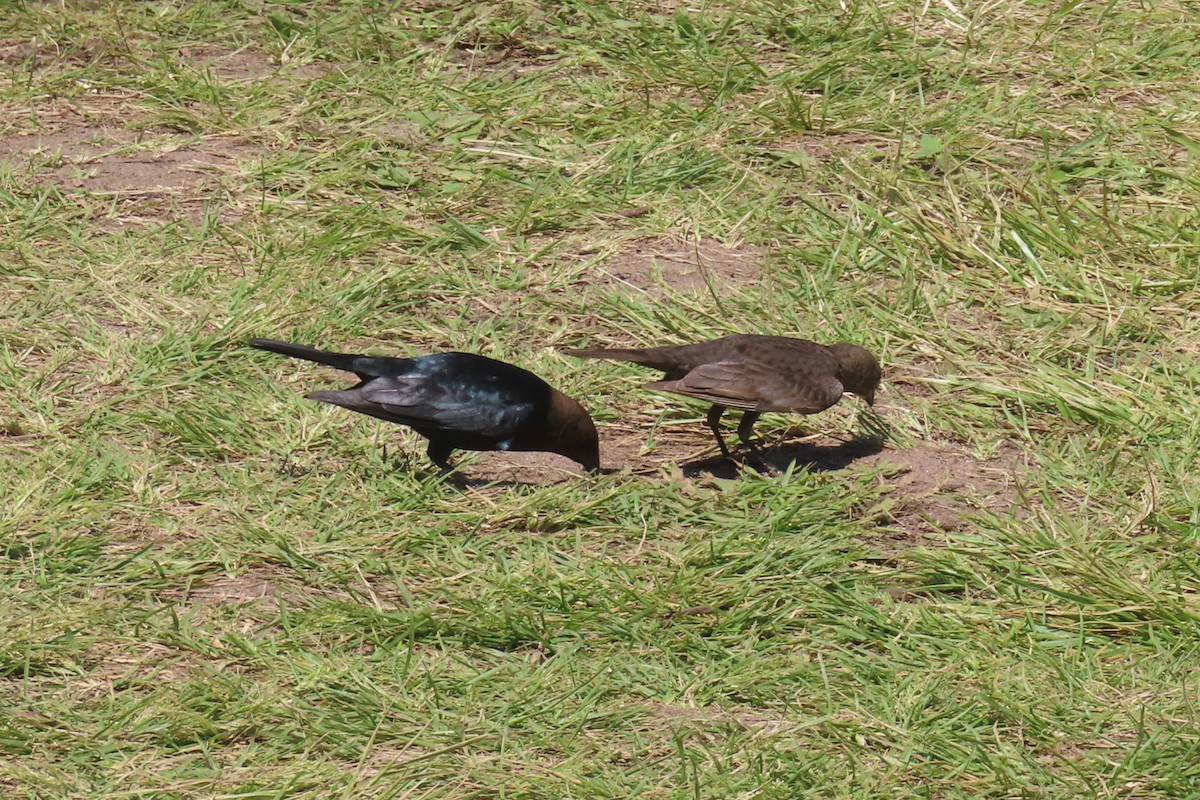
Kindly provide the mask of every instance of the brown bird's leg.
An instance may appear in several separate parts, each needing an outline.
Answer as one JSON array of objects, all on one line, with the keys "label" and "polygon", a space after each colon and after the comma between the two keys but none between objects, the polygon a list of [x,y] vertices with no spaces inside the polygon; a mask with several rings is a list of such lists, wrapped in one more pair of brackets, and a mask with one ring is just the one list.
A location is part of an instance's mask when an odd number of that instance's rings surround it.
[{"label": "brown bird's leg", "polygon": [[707,423],[715,436],[719,447],[725,459],[734,460],[722,437],[719,424],[722,416],[726,409],[720,405],[713,405],[707,416]]},{"label": "brown bird's leg", "polygon": [[428,456],[434,464],[445,472],[449,472],[453,469],[449,461],[449,457],[453,450],[453,448],[444,444],[431,439],[428,446],[427,451]]},{"label": "brown bird's leg", "polygon": [[761,413],[753,411],[745,411],[738,426],[737,431],[739,437],[742,443],[753,453],[761,458],[762,454],[761,448],[752,440],[752,429],[754,425],[761,416]]}]

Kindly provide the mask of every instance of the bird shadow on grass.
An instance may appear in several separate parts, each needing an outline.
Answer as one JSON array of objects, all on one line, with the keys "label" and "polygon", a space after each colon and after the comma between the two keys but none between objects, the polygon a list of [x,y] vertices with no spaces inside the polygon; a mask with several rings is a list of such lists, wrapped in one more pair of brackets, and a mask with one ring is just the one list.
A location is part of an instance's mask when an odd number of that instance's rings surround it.
[{"label": "bird shadow on grass", "polygon": [[844,469],[858,459],[878,454],[885,449],[886,439],[878,436],[861,436],[834,445],[805,443],[779,444],[755,451],[743,449],[733,460],[720,456],[694,461],[681,465],[684,477],[715,477],[725,479],[737,479],[742,473],[747,466],[763,474],[783,473],[790,469],[802,469],[814,472],[824,472]]},{"label": "bird shadow on grass", "polygon": [[856,460],[875,455],[883,451],[888,441],[894,440],[892,430],[888,422],[872,409],[864,409],[858,417],[859,427],[853,438],[833,444],[820,444],[805,442],[789,444],[781,443],[765,448],[754,446],[742,448],[743,453],[731,459],[723,456],[690,462],[681,466],[685,477],[707,476],[728,479],[737,478],[747,466],[762,474],[778,474],[793,469],[821,472],[835,471],[846,468]]}]

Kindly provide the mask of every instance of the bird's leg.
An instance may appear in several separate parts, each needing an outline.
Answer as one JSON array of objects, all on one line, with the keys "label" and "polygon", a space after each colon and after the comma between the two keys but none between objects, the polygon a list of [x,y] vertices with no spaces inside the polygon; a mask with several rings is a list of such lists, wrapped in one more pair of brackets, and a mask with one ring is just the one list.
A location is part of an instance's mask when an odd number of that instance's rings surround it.
[{"label": "bird's leg", "polygon": [[434,464],[445,472],[452,472],[452,467],[449,461],[449,457],[453,450],[453,448],[435,440],[430,440],[427,450],[427,455]]},{"label": "bird's leg", "polygon": [[714,434],[721,452],[726,459],[734,460],[722,437],[719,424],[722,416],[726,409],[720,405],[713,405],[707,415],[707,423]]},{"label": "bird's leg", "polygon": [[753,411],[745,411],[741,419],[737,429],[737,433],[741,441],[751,452],[761,457],[762,453],[761,449],[752,439],[752,429],[754,425],[761,416],[761,413]]},{"label": "bird's leg", "polygon": [[757,420],[761,417],[761,413],[753,411],[745,411],[738,426],[737,432],[741,441],[751,453],[753,466],[760,472],[765,474],[774,471],[760,446],[754,441],[752,429]]}]

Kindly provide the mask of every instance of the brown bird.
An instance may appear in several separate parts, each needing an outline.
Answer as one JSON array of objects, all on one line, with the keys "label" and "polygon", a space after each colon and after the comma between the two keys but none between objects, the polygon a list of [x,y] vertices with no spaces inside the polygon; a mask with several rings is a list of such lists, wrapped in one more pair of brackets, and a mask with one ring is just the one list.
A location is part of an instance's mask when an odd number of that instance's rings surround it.
[{"label": "brown bird", "polygon": [[631,362],[664,371],[664,379],[644,386],[713,402],[706,420],[725,458],[732,457],[720,433],[719,422],[726,409],[741,409],[744,413],[736,432],[751,450],[758,450],[750,440],[754,424],[764,412],[817,413],[837,403],[845,391],[853,392],[871,406],[882,375],[879,363],[867,349],[843,341],[829,346],[798,338],[744,334],[737,334],[695,344],[638,349],[614,349],[592,348],[563,351],[569,355]]},{"label": "brown bird", "polygon": [[517,366],[474,354],[449,352],[409,358],[399,358],[338,353],[259,337],[250,341],[251,347],[322,364],[356,374],[361,382],[347,390],[310,392],[307,397],[411,428],[429,440],[427,455],[437,466],[449,471],[449,456],[454,449],[485,451],[546,451],[566,456],[590,471],[599,471],[598,435],[589,413],[576,401],[548,385],[545,381]]}]

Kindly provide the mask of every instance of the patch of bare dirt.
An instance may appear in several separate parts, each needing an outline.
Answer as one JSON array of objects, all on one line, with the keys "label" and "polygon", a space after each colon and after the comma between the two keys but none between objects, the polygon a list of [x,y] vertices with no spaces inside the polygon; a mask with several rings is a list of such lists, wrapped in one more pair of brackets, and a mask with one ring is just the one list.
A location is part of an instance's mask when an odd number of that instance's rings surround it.
[{"label": "patch of bare dirt", "polygon": [[1174,106],[1171,97],[1167,94],[1143,87],[1098,87],[1096,91],[1096,99],[1100,102],[1113,105],[1120,108],[1153,110],[1160,113],[1166,108]]},{"label": "patch of bare dirt", "polygon": [[[292,77],[305,78],[318,77],[326,71],[323,64],[314,62],[298,63],[280,59],[256,48],[246,47],[233,50],[214,46],[194,45],[179,50],[176,56],[178,65],[200,72],[208,72],[221,81],[252,81],[273,77],[282,72]],[[58,65],[98,64],[108,66],[125,64],[130,55],[127,48],[137,49],[138,43],[118,44],[93,37],[76,37],[66,47],[57,42],[0,41],[0,64],[10,68],[36,71],[51,68]]]},{"label": "patch of bare dirt", "polygon": [[0,42],[0,64],[12,70],[33,71],[44,69],[58,63],[74,65],[87,64],[115,65],[125,60],[125,54],[111,44],[95,36],[79,36],[73,38],[68,45],[44,40],[12,39]]},{"label": "patch of bare dirt", "polygon": [[[567,458],[550,453],[534,452],[482,452],[471,455],[473,462],[462,471],[462,483],[467,486],[481,486],[487,484],[498,484],[502,486],[521,485],[545,485],[580,479],[585,473],[579,465]],[[467,454],[459,453],[456,457],[460,460]]]},{"label": "patch of bare dirt", "polygon": [[281,61],[267,53],[253,48],[246,48],[230,51],[215,47],[193,46],[180,49],[179,57],[195,70],[209,72],[222,81],[253,81],[275,76],[282,72],[292,77],[306,79],[318,77],[326,71],[322,64],[310,62],[301,64]]},{"label": "patch of bare dirt", "polygon": [[774,714],[762,709],[751,709],[737,708],[728,710],[713,706],[684,706],[670,703],[650,702],[647,709],[655,716],[676,723],[687,723],[703,725],[737,725],[770,734],[784,731],[797,725],[798,721]]},{"label": "patch of bare dirt", "polygon": [[53,159],[60,154],[63,161],[85,161],[100,157],[105,153],[135,144],[142,138],[143,134],[117,127],[65,124],[55,130],[34,134],[15,134],[0,136],[0,153],[5,160],[10,162],[38,158]]},{"label": "patch of bare dirt", "polygon": [[911,8],[890,10],[889,22],[912,32],[923,39],[932,39],[957,46],[964,46],[969,40],[970,20],[965,17],[950,2],[942,5],[927,3],[922,5],[912,4]]},{"label": "patch of bare dirt", "polygon": [[106,655],[89,673],[86,680],[97,691],[104,693],[115,684],[126,684],[145,680],[162,681],[175,681],[184,679],[194,670],[194,666],[181,656],[180,652],[159,644],[140,642],[138,652]]},{"label": "patch of bare dirt", "polygon": [[846,157],[865,153],[873,157],[881,157],[892,152],[897,144],[891,140],[874,134],[854,131],[828,132],[815,131],[776,144],[775,149],[804,154],[817,163],[828,163]]},{"label": "patch of bare dirt", "polygon": [[[84,124],[64,124],[52,132],[0,136],[0,159],[12,168],[28,170],[38,180],[55,185],[65,191],[79,191],[121,199],[120,217],[153,222],[161,218],[171,219],[183,216],[197,223],[218,192],[221,174],[238,169],[238,164],[255,156],[258,149],[230,137],[199,138],[171,133],[134,131],[119,127]],[[236,207],[221,202],[223,217],[237,213]]]},{"label": "patch of bare dirt", "polygon": [[[0,101],[0,135],[9,136],[43,136],[59,133],[70,133],[78,129],[96,128],[104,130],[122,130],[138,119],[141,113],[137,108],[140,97],[136,92],[119,90],[96,90],[68,98],[57,97],[39,98],[33,104],[13,99],[8,102]],[[147,127],[145,135],[157,132],[171,132],[172,129]],[[0,156],[8,156],[8,150],[0,150]]]},{"label": "patch of bare dirt", "polygon": [[467,75],[483,74],[494,77],[507,75],[515,79],[533,72],[549,68],[543,59],[552,51],[543,51],[516,43],[492,45],[459,43],[449,54],[448,66],[456,68]]},{"label": "patch of bare dirt", "polygon": [[55,174],[56,182],[64,188],[111,194],[142,194],[189,187],[198,187],[211,184],[211,172],[204,168],[230,164],[232,158],[225,154],[206,151],[198,148],[186,147],[177,150],[160,153],[133,154],[124,158],[97,159],[86,163],[82,168],[74,165],[57,170]]},{"label": "patch of bare dirt", "polygon": [[628,243],[601,267],[601,276],[611,282],[631,286],[651,293],[660,292],[664,288],[682,292],[704,292],[724,284],[749,284],[762,280],[764,249],[749,245],[726,245],[714,240],[691,241],[670,237],[638,239]]},{"label": "patch of bare dirt", "polygon": [[280,593],[279,583],[271,576],[253,572],[248,572],[236,577],[225,576],[199,581],[188,590],[184,599],[193,603],[216,605],[267,600],[272,607]]},{"label": "patch of bare dirt", "polygon": [[895,545],[906,546],[921,543],[931,535],[961,528],[967,515],[983,511],[1001,512],[1014,506],[1018,498],[1018,464],[1014,458],[1003,456],[981,462],[967,454],[923,441],[913,448],[880,453],[879,465],[899,470],[897,475],[885,479],[892,488],[889,497],[893,502],[888,509],[885,521],[897,533]]},{"label": "patch of bare dirt", "polygon": [[201,47],[182,47],[179,53],[180,58],[197,70],[206,70],[221,79],[230,80],[255,80],[267,77],[275,73],[280,65],[264,52],[249,48],[232,51],[224,51],[217,48]]},{"label": "patch of bare dirt", "polygon": [[669,465],[682,465],[685,477],[701,477],[714,474],[710,471],[706,473],[702,467],[694,474],[690,470],[692,466],[719,463],[721,468],[727,468],[730,476],[736,476],[736,467],[716,454],[714,438],[703,422],[698,421],[694,424],[662,426],[655,428],[653,419],[647,416],[642,419],[631,418],[606,425],[601,434],[601,462],[603,467],[619,470],[630,468],[635,475],[656,475]]},{"label": "patch of bare dirt", "polygon": [[[636,475],[648,476],[659,475],[664,467],[670,464],[683,464],[708,455],[713,448],[713,439],[704,426],[673,426],[669,429],[661,428],[653,433],[653,447],[646,447],[654,419],[635,415],[600,426],[600,447],[602,472],[619,472],[628,468]],[[579,480],[586,475],[582,467],[569,459],[551,453],[529,452],[481,452],[469,454],[472,463],[462,467],[460,483],[466,487],[529,485],[543,485]],[[454,456],[455,462],[462,462],[469,455],[459,450]],[[418,463],[418,468],[428,468],[429,464]]]},{"label": "patch of bare dirt", "polygon": [[212,185],[218,169],[231,167],[255,151],[249,146],[227,138],[214,138],[202,140],[180,135],[146,135],[124,129],[81,126],[46,134],[18,135],[0,137],[0,152],[7,153],[5,160],[11,162],[25,160],[61,188],[111,194],[140,194]]},{"label": "patch of bare dirt", "polygon": [[269,614],[278,610],[280,601],[299,604],[306,599],[302,587],[289,586],[279,573],[262,565],[251,568],[239,575],[211,574],[195,577],[186,584],[165,588],[156,593],[162,601],[178,604],[182,608],[197,610],[212,609],[233,605],[244,605]]}]

